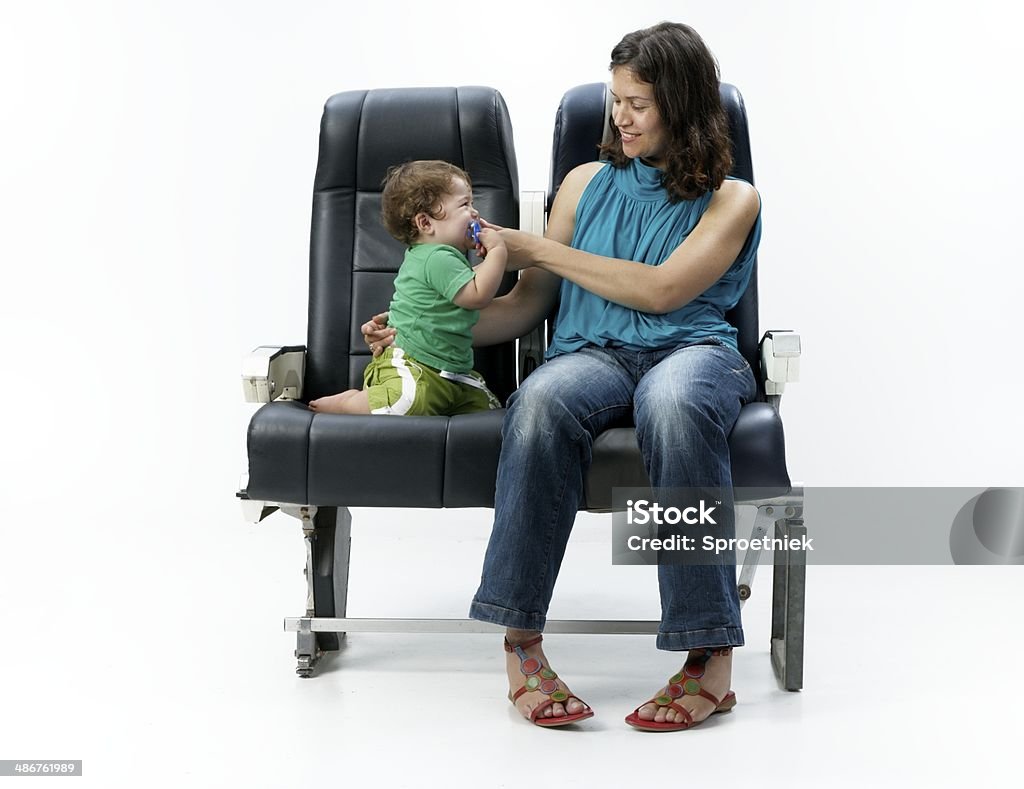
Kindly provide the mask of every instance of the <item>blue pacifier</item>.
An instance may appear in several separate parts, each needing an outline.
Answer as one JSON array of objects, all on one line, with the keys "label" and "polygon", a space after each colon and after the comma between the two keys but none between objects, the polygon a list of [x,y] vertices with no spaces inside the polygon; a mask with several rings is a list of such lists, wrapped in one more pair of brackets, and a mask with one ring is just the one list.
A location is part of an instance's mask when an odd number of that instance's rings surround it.
[{"label": "blue pacifier", "polygon": [[481,226],[478,220],[474,220],[467,228],[467,238],[471,239],[474,244],[480,244],[480,238]]}]

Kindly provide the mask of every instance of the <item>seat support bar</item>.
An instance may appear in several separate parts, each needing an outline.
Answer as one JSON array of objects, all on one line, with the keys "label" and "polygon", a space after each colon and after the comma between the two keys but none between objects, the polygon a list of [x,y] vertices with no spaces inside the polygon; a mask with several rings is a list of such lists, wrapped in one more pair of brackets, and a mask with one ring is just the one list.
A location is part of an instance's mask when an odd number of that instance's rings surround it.
[{"label": "seat support bar", "polygon": [[[787,519],[802,518],[804,495],[802,485],[795,485],[789,494],[775,498],[746,501],[737,504],[737,506],[755,506],[757,510],[751,534],[751,541],[764,538],[768,533],[771,526]],[[747,550],[738,583],[738,588],[741,607],[751,595],[754,577],[758,566],[765,551]]]},{"label": "seat support bar", "polygon": [[[503,632],[505,627],[493,624],[469,619],[427,619],[298,617],[284,619],[284,629],[289,632],[306,633],[346,633],[350,632],[377,633],[486,633]],[[631,634],[648,635],[657,633],[659,622],[652,620],[549,620],[545,626],[544,633],[577,634]]]}]

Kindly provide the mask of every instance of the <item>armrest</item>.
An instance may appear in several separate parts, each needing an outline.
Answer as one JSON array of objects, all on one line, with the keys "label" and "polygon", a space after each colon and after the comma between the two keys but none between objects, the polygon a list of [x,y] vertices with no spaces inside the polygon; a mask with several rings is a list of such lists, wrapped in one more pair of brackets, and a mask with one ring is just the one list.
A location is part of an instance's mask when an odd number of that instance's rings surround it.
[{"label": "armrest", "polygon": [[799,381],[799,365],[801,350],[801,340],[797,333],[787,330],[770,330],[765,333],[760,344],[762,368],[764,378],[765,392],[771,402],[777,405],[785,389],[786,383]]},{"label": "armrest", "polygon": [[260,346],[250,353],[243,362],[242,377],[243,390],[246,402],[268,403],[277,399],[298,399],[302,398],[306,347],[302,346]]},{"label": "armrest", "polygon": [[[542,324],[528,334],[516,340],[517,358],[517,385],[521,384],[524,379],[543,362],[546,346],[546,324]],[[520,195],[520,229],[538,236],[543,236],[546,226],[546,193],[542,191],[522,191]]]},{"label": "armrest", "polygon": [[546,196],[545,191],[522,191],[520,195],[520,218],[519,229],[540,236],[544,235],[546,224],[545,210]]}]

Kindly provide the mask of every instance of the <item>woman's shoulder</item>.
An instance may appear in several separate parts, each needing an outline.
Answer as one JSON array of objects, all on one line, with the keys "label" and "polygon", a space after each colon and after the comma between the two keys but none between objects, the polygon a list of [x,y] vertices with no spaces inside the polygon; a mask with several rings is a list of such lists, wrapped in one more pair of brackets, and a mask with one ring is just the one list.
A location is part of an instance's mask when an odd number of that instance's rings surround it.
[{"label": "woman's shoulder", "polygon": [[713,194],[709,207],[721,212],[726,212],[740,216],[749,217],[749,221],[753,222],[760,210],[760,196],[756,189],[747,181],[738,178],[728,177]]},{"label": "woman's shoulder", "polygon": [[[598,173],[608,166],[607,163],[594,161],[579,165],[568,172],[564,177],[558,189],[552,212],[552,219],[559,215],[570,219],[570,232],[582,196],[587,187]],[[552,223],[549,218],[549,229]]]},{"label": "woman's shoulder", "polygon": [[759,194],[753,185],[743,179],[729,176],[722,183],[719,188],[715,193],[715,197],[731,202],[742,202],[760,204],[760,199]]},{"label": "woman's shoulder", "polygon": [[587,162],[577,166],[571,170],[564,177],[560,188],[567,188],[574,192],[581,193],[599,171],[610,166],[607,162],[597,161],[592,162]]}]

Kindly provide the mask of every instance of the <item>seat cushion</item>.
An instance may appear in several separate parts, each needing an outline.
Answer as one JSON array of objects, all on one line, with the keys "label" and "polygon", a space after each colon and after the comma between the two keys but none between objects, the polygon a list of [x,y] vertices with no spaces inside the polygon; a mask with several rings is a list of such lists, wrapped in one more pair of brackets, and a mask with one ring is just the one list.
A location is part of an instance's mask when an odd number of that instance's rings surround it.
[{"label": "seat cushion", "polygon": [[[453,417],[398,417],[315,414],[296,401],[267,404],[254,415],[249,428],[249,497],[256,500],[324,506],[416,507],[493,507],[496,472],[500,452],[503,409]],[[782,423],[775,409],[764,402],[745,405],[730,437],[734,483],[739,501],[787,493],[791,487],[786,469]],[[648,485],[633,427],[606,430],[595,440],[592,466],[585,484],[586,509],[607,510],[611,506],[611,487],[640,487]]]},{"label": "seat cushion", "polygon": [[[791,490],[785,459],[783,426],[778,413],[769,403],[749,403],[742,408],[729,438],[733,481],[737,502],[783,495]],[[605,430],[594,442],[592,466],[585,482],[585,500],[587,510],[603,511],[611,509],[613,487],[648,487],[650,483],[644,468],[634,427],[622,427]]]},{"label": "seat cushion", "polygon": [[416,507],[492,507],[504,409],[454,417],[403,417],[315,414],[299,402],[276,402],[263,406],[252,418],[248,432],[249,468],[248,497],[256,500],[325,506]]}]

